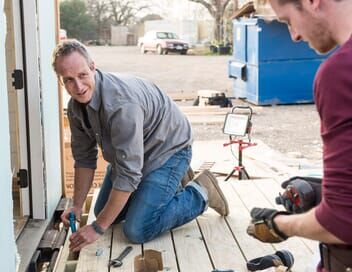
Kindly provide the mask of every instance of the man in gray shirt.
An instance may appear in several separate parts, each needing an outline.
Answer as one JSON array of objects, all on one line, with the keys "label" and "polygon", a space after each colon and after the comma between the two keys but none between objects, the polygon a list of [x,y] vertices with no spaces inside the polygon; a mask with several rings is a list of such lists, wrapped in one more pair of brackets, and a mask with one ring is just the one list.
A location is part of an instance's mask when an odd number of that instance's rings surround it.
[{"label": "man in gray shirt", "polygon": [[229,212],[226,200],[218,185],[217,181],[208,171],[204,171],[182,189],[180,182],[189,167],[192,154],[191,148],[192,134],[189,122],[173,101],[154,84],[144,79],[126,75],[104,73],[98,70],[84,45],[75,40],[69,40],[59,44],[53,52],[53,68],[71,97],[68,107],[68,116],[72,135],[71,145],[75,166],[73,207],[63,212],[61,219],[67,226],[69,213],[73,211],[78,219],[80,219],[81,210],[93,180],[97,161],[97,146],[101,148],[104,159],[110,163],[94,209],[97,218],[92,224],[82,227],[70,237],[70,250],[76,251],[97,240],[111,224],[124,220],[124,233],[129,240],[136,243],[143,243],[152,239],[161,233],[186,223],[202,213],[209,206],[213,208],[221,215],[226,216]]}]

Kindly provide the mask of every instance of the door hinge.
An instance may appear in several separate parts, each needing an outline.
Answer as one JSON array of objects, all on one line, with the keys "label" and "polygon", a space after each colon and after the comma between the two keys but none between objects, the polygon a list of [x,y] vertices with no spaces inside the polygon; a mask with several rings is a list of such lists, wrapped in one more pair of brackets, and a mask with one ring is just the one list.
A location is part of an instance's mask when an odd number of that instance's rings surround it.
[{"label": "door hinge", "polygon": [[27,188],[28,186],[28,171],[25,169],[19,169],[19,172],[17,174],[17,182],[19,187],[22,188]]},{"label": "door hinge", "polygon": [[23,71],[18,69],[15,69],[12,74],[12,76],[13,80],[12,85],[16,90],[21,89],[23,89],[24,86]]}]

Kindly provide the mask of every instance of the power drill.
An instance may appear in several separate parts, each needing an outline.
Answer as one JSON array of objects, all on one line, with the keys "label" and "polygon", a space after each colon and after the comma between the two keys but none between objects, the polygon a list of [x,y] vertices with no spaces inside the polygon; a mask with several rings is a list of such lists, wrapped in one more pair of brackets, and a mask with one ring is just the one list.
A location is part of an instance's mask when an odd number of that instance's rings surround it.
[{"label": "power drill", "polygon": [[281,195],[281,192],[275,200],[277,204],[283,205],[288,212],[293,213],[303,213],[309,210],[318,204],[321,200],[321,178],[303,177],[294,177],[282,183],[282,188],[286,189]]}]

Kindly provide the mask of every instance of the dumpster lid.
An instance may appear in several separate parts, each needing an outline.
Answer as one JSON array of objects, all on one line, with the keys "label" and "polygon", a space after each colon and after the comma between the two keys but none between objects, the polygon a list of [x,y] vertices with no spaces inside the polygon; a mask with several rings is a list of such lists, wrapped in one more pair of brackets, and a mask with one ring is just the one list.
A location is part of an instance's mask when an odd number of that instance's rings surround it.
[{"label": "dumpster lid", "polygon": [[253,1],[248,1],[235,11],[231,17],[231,19],[237,19],[243,17],[253,17],[253,16],[262,18],[263,19],[269,21],[275,20],[278,18],[277,17],[272,8],[268,0],[255,0]]}]

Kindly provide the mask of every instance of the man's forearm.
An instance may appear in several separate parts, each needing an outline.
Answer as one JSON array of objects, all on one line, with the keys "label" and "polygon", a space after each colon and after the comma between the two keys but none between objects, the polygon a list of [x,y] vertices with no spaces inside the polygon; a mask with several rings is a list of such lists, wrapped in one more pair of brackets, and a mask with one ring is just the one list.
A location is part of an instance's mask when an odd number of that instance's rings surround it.
[{"label": "man's forearm", "polygon": [[82,208],[83,204],[86,199],[88,193],[94,178],[95,169],[85,168],[75,168],[74,186],[74,190],[73,205],[76,207]]},{"label": "man's forearm", "polygon": [[317,220],[315,214],[315,210],[314,208],[309,211],[303,214],[285,215],[279,215],[273,219],[280,231],[281,231],[288,236],[297,236],[319,241],[326,243],[337,244],[341,244],[345,243],[331,233],[326,230]]},{"label": "man's forearm", "polygon": [[126,192],[113,189],[112,189],[110,193],[109,198],[102,211],[101,211],[97,217],[96,221],[98,225],[102,227],[104,230],[106,229],[111,225],[122,210],[126,204],[131,194],[131,192]]}]

